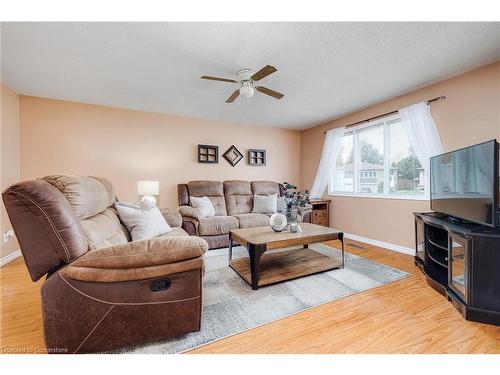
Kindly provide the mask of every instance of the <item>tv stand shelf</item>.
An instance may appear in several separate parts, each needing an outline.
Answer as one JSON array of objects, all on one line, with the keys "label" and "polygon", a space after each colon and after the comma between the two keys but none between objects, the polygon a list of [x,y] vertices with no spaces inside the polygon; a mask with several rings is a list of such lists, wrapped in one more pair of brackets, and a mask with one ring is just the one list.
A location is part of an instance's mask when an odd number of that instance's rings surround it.
[{"label": "tv stand shelf", "polygon": [[436,254],[432,254],[432,252],[429,252],[428,257],[429,255],[430,260],[439,265],[447,269],[448,267],[447,262],[447,258],[443,256],[441,260],[440,257],[436,256]]},{"label": "tv stand shelf", "polygon": [[446,246],[441,245],[435,242],[429,238],[428,240],[430,244],[437,248],[447,252],[448,251],[448,247]]},{"label": "tv stand shelf", "polygon": [[415,213],[415,229],[416,249],[415,264],[425,273],[428,284],[440,293],[447,297],[466,319],[491,324],[500,325],[500,230],[467,222],[463,222],[452,219],[446,215],[438,213]]}]

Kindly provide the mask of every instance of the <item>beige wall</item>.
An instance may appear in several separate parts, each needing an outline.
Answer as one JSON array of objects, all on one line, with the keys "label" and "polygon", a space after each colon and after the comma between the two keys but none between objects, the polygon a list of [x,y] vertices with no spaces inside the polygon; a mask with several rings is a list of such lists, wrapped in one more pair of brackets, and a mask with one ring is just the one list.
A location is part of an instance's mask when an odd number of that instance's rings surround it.
[{"label": "beige wall", "polygon": [[[1,113],[0,142],[0,161],[1,159],[0,187],[2,191],[10,185],[20,180],[20,141],[19,118],[19,95],[0,83],[0,88],[1,104],[0,109]],[[5,209],[3,203],[1,204],[0,241],[0,257],[4,257],[19,249],[19,245],[14,237],[4,245],[3,241],[3,232],[12,229],[12,228]]]},{"label": "beige wall", "polygon": [[[177,207],[176,184],[198,179],[219,180],[229,179],[291,181],[300,183],[300,132],[282,129],[239,125],[99,106],[31,97],[21,96],[21,165],[22,179],[29,179],[56,173],[102,176],[108,178],[115,186],[119,198],[126,201],[136,200],[136,181],[146,179],[160,180],[160,190],[159,205],[166,207]],[[211,144],[219,146],[219,164],[197,164],[197,144]],[[246,155],[249,148],[262,148],[267,150],[267,165],[263,167],[252,167],[248,165]],[[231,167],[221,154],[233,144],[246,156],[235,166]]]},{"label": "beige wall", "polygon": [[[124,200],[136,200],[136,181],[143,179],[159,179],[161,184],[160,206],[176,207],[176,184],[195,179],[243,179],[250,180],[265,179],[298,182],[303,187],[311,187],[319,160],[324,137],[323,130],[343,125],[444,94],[448,99],[431,104],[432,109],[445,149],[449,150],[494,138],[500,139],[500,66],[499,62],[387,101],[302,132],[254,126],[246,126],[69,102],[24,96],[20,97],[21,179],[28,179],[55,173],[65,173],[104,176],[110,179],[116,187],[118,196]],[[413,221],[412,212],[429,210],[427,201],[396,200],[343,197],[332,197],[331,225],[349,233],[408,247],[413,247]],[[18,180],[16,161],[19,148],[15,130],[18,96],[8,89],[1,105],[9,110],[2,110],[2,187]],[[219,145],[220,160],[218,165],[197,164],[196,147],[198,143]],[[266,148],[268,153],[267,167],[251,167],[247,165],[246,154],[248,148]],[[222,154],[233,143],[246,157],[234,169],[222,158]],[[12,167],[9,181],[3,178],[6,162]],[[4,122],[14,126],[9,128],[10,142],[3,134]],[[4,151],[4,145],[14,151]]]},{"label": "beige wall", "polygon": [[[444,95],[447,99],[431,104],[431,111],[437,125],[443,145],[446,151],[492,139],[500,140],[500,61],[468,73],[432,85],[384,102],[315,127],[302,132],[301,147],[302,178],[301,183],[303,187],[311,187],[319,161],[324,138],[323,131],[332,128],[345,125],[387,112],[421,101]],[[429,201],[394,200],[375,198],[331,197],[332,201],[330,222],[332,226],[353,234],[408,247],[414,247],[414,232],[412,212],[429,210]]]}]

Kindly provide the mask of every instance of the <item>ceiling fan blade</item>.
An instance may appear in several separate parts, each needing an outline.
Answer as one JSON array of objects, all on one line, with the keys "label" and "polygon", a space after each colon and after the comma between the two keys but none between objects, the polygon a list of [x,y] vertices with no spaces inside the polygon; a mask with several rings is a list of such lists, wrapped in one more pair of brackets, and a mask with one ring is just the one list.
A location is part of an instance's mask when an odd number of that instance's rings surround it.
[{"label": "ceiling fan blade", "polygon": [[235,80],[223,78],[215,77],[211,76],[207,76],[205,75],[200,77],[202,79],[218,81],[234,83],[237,83],[237,81]]},{"label": "ceiling fan blade", "polygon": [[239,89],[238,89],[234,91],[231,95],[225,102],[226,103],[233,103],[234,101],[239,95],[240,94]]},{"label": "ceiling fan blade", "polygon": [[280,93],[263,86],[259,86],[255,88],[258,91],[262,93],[273,97],[277,99],[280,99],[284,97],[284,94]]},{"label": "ceiling fan blade", "polygon": [[258,81],[273,73],[277,71],[278,70],[274,67],[270,65],[267,65],[261,69],[257,72],[252,75],[251,79],[254,81]]}]

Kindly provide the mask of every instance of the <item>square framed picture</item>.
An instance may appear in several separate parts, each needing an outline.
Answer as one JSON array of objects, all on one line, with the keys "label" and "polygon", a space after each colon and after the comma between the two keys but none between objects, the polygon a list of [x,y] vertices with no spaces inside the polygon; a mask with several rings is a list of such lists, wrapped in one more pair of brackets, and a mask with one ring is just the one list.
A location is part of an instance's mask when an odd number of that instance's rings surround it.
[{"label": "square framed picture", "polygon": [[218,157],[219,153],[218,150],[218,146],[210,145],[203,145],[199,144],[198,147],[198,162],[201,163],[218,163]]},{"label": "square framed picture", "polygon": [[266,164],[266,150],[262,149],[249,149],[248,152],[248,157],[249,165],[254,166],[265,166]]}]

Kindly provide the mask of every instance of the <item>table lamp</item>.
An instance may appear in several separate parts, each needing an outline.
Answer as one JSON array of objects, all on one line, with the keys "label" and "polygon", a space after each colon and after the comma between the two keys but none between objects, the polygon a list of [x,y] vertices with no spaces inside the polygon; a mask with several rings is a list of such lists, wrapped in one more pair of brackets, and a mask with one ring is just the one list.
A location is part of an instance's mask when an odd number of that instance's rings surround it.
[{"label": "table lamp", "polygon": [[142,196],[141,201],[144,207],[153,208],[156,204],[156,200],[155,195],[159,195],[159,181],[145,180],[147,181],[137,181],[137,195]]}]

